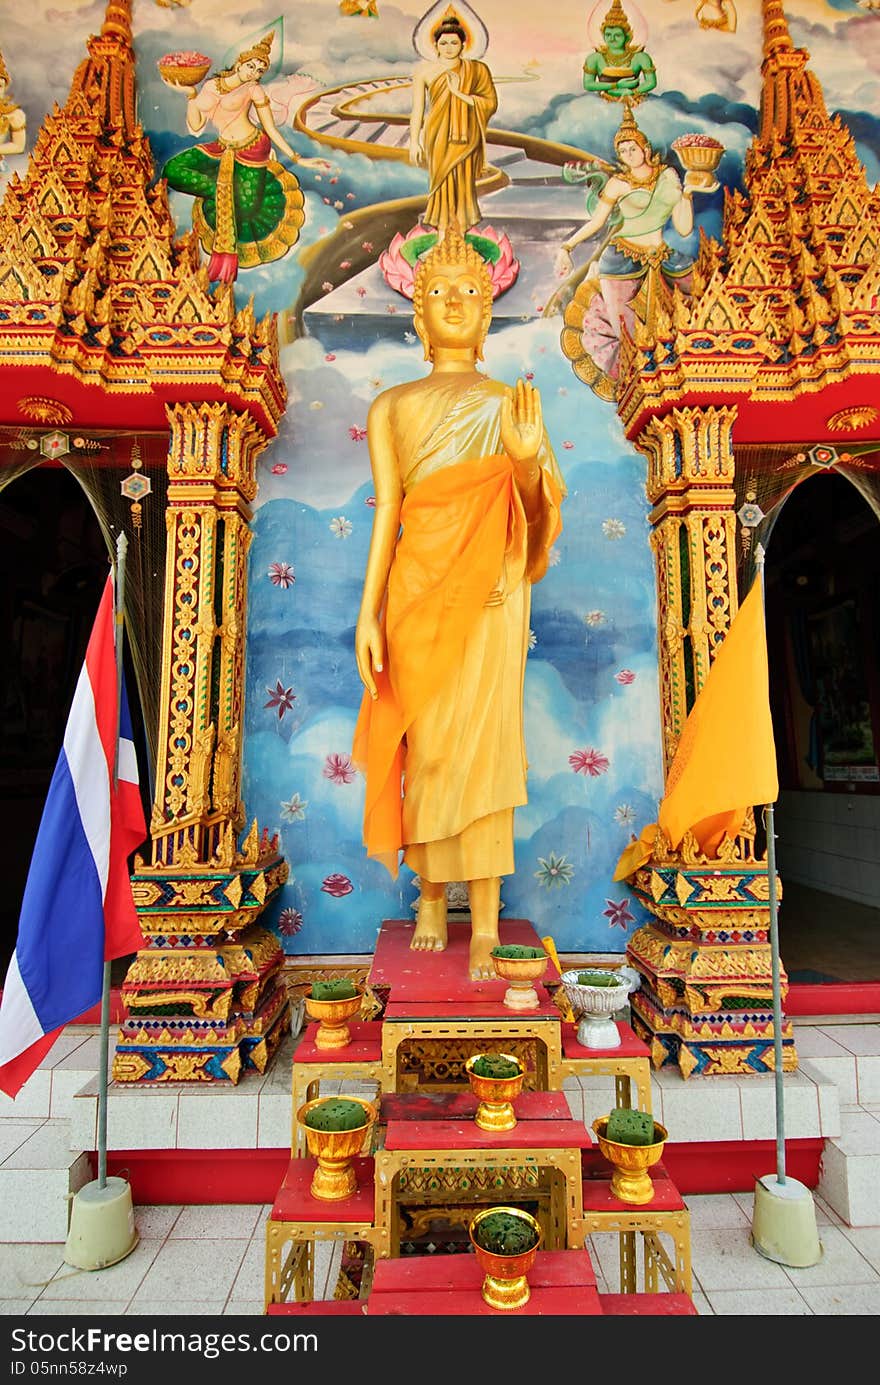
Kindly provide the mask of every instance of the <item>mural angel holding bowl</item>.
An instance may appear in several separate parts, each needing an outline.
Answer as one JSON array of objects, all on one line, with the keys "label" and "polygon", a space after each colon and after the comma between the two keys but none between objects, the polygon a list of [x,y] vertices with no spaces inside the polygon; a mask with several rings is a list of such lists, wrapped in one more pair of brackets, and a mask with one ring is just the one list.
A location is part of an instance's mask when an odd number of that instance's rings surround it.
[{"label": "mural angel holding bowl", "polygon": [[249,268],[281,258],[297,242],[304,219],[304,199],[297,178],[272,157],[273,145],[298,166],[329,171],[328,160],[299,156],[277,129],[268,94],[261,86],[274,36],[273,30],[257,43],[239,53],[232,66],[203,81],[210,68],[210,58],[196,51],[167,54],[157,65],[164,84],[187,95],[186,124],[190,133],[197,136],[211,124],[218,138],[187,149],[170,158],[161,171],[170,188],[194,196],[193,222],[205,250],[210,253],[209,279],[233,283],[240,268]]},{"label": "mural angel holding bowl", "polygon": [[[714,172],[725,148],[710,135],[684,134],[671,144],[685,170],[683,183],[676,170],[662,159],[636,123],[628,104],[613,143],[619,164],[611,174],[570,164],[563,173],[568,181],[584,181],[588,187],[587,204],[588,220],[561,244],[556,259],[556,272],[565,282],[554,295],[546,311],[558,311],[568,295],[561,345],[576,374],[606,401],[616,398],[621,320],[633,333],[637,296],[642,292],[640,314],[647,318],[659,278],[690,292],[693,260],[667,244],[663,234],[669,222],[680,236],[689,236],[694,227],[693,193],[710,193],[718,187]],[[571,250],[608,228],[599,248],[579,270],[574,270]]]}]

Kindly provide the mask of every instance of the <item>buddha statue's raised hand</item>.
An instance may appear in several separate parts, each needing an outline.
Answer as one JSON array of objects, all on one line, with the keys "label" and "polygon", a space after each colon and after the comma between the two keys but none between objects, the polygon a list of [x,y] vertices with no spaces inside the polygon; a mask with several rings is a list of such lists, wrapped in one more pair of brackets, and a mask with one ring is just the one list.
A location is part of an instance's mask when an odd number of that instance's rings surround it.
[{"label": "buddha statue's raised hand", "polygon": [[515,463],[532,462],[537,457],[543,434],[542,412],[539,392],[525,380],[519,379],[502,401],[501,412],[501,441],[505,451]]}]

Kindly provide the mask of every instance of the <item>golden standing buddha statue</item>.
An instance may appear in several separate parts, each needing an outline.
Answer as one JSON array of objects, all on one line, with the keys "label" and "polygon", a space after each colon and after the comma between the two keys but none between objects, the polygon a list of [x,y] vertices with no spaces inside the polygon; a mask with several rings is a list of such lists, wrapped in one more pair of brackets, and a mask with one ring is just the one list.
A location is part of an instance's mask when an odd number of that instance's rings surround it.
[{"label": "golden standing buddha statue", "polygon": [[416,268],[414,323],[432,367],[428,376],[386,390],[374,400],[367,420],[376,507],[355,643],[358,671],[365,688],[352,749],[367,778],[363,834],[368,853],[397,873],[399,853],[420,878],[420,899],[412,949],[442,952],[447,942],[446,884],[466,880],[471,914],[470,975],[473,980],[495,976],[490,954],[497,943],[501,877],[514,871],[513,813],[527,801],[523,716],[523,682],[528,644],[531,585],[545,575],[551,547],[561,530],[560,507],[566,488],[544,430],[538,391],[522,379],[512,389],[477,370],[491,317],[492,291],[486,264],[454,226]]}]

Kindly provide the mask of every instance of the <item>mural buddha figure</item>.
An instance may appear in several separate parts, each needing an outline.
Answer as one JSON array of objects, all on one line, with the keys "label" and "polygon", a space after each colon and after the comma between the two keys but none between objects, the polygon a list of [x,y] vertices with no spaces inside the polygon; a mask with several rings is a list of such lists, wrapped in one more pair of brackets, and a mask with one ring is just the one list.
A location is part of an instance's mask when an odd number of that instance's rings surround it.
[{"label": "mural buddha figure", "polygon": [[625,97],[635,104],[656,87],[657,77],[653,60],[642,46],[633,42],[633,30],[619,0],[614,0],[602,23],[602,44],[586,57],[583,67],[583,85],[585,90],[598,93],[608,100],[619,100]]}]

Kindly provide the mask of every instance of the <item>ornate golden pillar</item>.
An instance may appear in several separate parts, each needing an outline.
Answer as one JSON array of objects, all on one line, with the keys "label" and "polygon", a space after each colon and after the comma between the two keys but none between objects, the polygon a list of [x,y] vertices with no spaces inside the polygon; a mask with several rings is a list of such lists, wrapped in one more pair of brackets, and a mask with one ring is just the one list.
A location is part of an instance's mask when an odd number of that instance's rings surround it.
[{"label": "ornate golden pillar", "polygon": [[[650,861],[629,878],[632,890],[656,920],[632,936],[626,949],[643,982],[630,999],[634,1029],[650,1044],[655,1067],[676,1061],[683,1075],[769,1071],[774,1057],[767,866],[754,856],[754,820],[751,814],[745,830],[736,840],[725,839],[715,860],[704,857],[690,833],[674,852],[660,833]],[[686,719],[737,610],[733,431],[737,410],[734,405],[674,408],[662,417],[652,417],[634,442],[648,459],[647,492],[651,504],[651,542],[657,569],[660,692],[665,771],[669,770]],[[790,1021],[783,1028],[784,1067],[797,1067]]]},{"label": "ornate golden pillar", "polygon": [[275,838],[253,824],[240,850],[236,842],[246,820],[240,794],[250,505],[256,490],[255,463],[268,440],[250,416],[221,403],[176,404],[168,409],[170,427],[161,715],[151,831],[152,863],[137,858],[132,884],[142,930],[149,941],[130,968],[121,992],[130,1014],[121,1027],[112,1073],[116,1081],[237,1080],[243,1065],[263,1070],[289,1024],[289,1009],[280,976],[284,955],[276,936],[255,924],[257,917],[288,876]]}]

